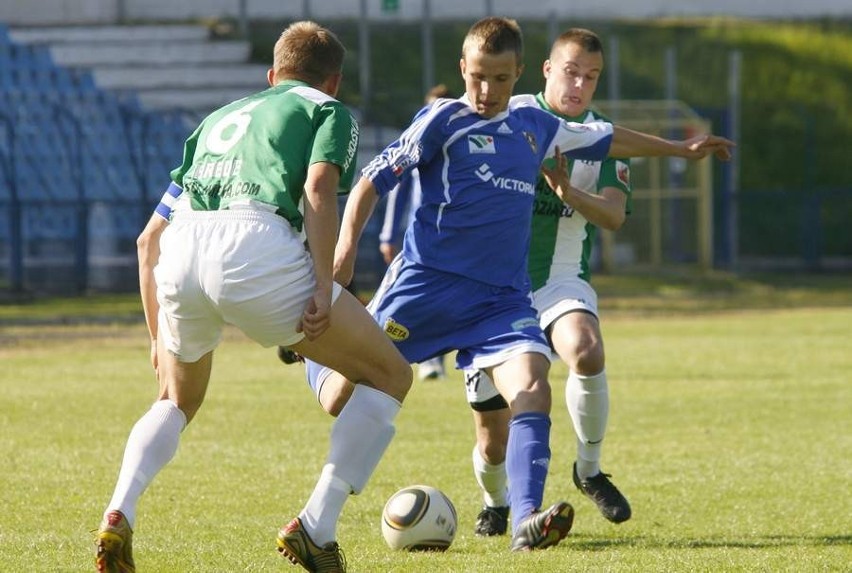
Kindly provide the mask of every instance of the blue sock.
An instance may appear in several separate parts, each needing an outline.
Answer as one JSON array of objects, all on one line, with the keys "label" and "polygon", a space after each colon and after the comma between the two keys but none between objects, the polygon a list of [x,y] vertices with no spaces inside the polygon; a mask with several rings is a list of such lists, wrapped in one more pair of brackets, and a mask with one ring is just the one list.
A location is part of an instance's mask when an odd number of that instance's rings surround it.
[{"label": "blue sock", "polygon": [[506,467],[509,484],[512,521],[512,532],[516,530],[518,524],[532,512],[541,508],[545,483],[549,467],[551,455],[549,444],[551,422],[549,416],[543,413],[529,412],[513,417],[510,423],[506,459]]}]

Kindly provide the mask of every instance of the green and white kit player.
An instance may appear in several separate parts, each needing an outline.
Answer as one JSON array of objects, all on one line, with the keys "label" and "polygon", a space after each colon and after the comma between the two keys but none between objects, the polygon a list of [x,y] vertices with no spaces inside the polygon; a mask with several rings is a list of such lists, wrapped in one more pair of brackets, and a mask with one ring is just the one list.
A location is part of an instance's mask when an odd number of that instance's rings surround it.
[{"label": "green and white kit player", "polygon": [[[172,177],[182,188],[192,210],[207,211],[249,207],[273,212],[287,220],[294,229],[301,232],[303,220],[301,202],[309,164],[322,160],[338,165],[340,173],[339,188],[346,193],[351,186],[355,171],[354,159],[358,143],[358,124],[340,102],[300,80],[285,80],[263,91],[232,103],[212,113],[186,141],[184,163],[172,172]],[[293,120],[304,117],[307,121]]]},{"label": "green and white kit player", "polygon": [[[537,183],[532,224],[533,228],[528,268],[533,290],[537,292],[552,279],[557,280],[561,277],[578,277],[588,282],[591,276],[590,261],[598,227],[586,219],[582,212],[567,204],[550,188],[543,177]],[[631,209],[630,158],[608,158],[601,162],[569,160],[568,164],[571,186],[586,193],[597,195],[605,189],[616,189],[624,193],[626,201],[625,213],[629,214]],[[584,115],[576,117],[565,116],[558,113],[548,106],[542,94],[537,94],[536,99],[541,108],[570,121],[585,123],[611,120],[592,110],[587,110]],[[553,166],[553,159],[548,159],[544,166]]]},{"label": "green and white kit player", "polygon": [[[96,537],[96,568],[98,572],[131,573],[136,570],[131,547],[138,501],[150,482],[174,457],[183,430],[202,405],[211,374],[212,358],[225,324],[232,324],[264,347],[283,346],[365,383],[356,385],[346,408],[332,424],[326,463],[310,497],[298,515],[278,530],[277,551],[284,557],[312,572],[345,572],[345,563],[337,541],[337,524],[347,498],[364,487],[394,435],[394,420],[412,382],[411,367],[360,302],[333,281],[333,258],[338,226],[337,194],[351,185],[358,142],[358,125],[344,105],[336,100],[346,50],[334,34],[312,22],[296,22],[287,27],[276,42],[268,89],[228,105],[208,116],[187,140],[181,165],[172,172],[172,184],[137,241],[140,266],[140,289],[152,343],[152,362],[159,384],[159,397],[130,431],[119,476]],[[302,474],[305,465],[299,462],[288,469]],[[286,439],[276,445],[284,451]]]}]

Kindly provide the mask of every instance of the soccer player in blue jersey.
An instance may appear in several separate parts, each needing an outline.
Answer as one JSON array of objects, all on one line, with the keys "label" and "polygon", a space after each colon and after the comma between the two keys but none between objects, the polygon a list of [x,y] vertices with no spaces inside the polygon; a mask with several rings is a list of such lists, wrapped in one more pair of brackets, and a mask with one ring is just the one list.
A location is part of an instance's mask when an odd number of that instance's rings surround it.
[{"label": "soccer player in blue jersey", "polygon": [[[553,349],[569,368],[569,375],[565,383],[565,401],[577,438],[577,454],[572,473],[575,486],[596,504],[601,514],[612,523],[622,523],[631,517],[631,508],[626,498],[601,470],[600,463],[609,410],[609,397],[603,341],[598,318],[597,296],[590,282],[590,258],[597,225],[613,231],[619,229],[630,210],[630,162],[623,158],[608,158],[603,161],[562,163],[556,171],[547,169],[537,185],[533,222],[533,233],[528,268],[532,282],[534,305]],[[506,496],[507,484],[504,463],[506,428],[510,411],[485,372],[465,371],[468,399],[474,411],[477,441],[473,451],[474,474],[483,492],[485,504],[476,521],[475,533],[482,536],[500,535],[506,532],[509,509]],[[573,27],[556,39],[544,64],[545,88],[535,99],[540,107],[568,120],[584,122],[600,121],[602,117],[590,107],[604,63],[602,42],[595,32]],[[551,181],[560,176],[561,190]]]},{"label": "soccer player in blue jersey", "polygon": [[281,555],[313,572],[345,572],[345,560],[336,539],[337,522],[348,497],[362,490],[394,435],[394,421],[412,381],[411,368],[359,301],[332,280],[337,221],[337,194],[352,184],[359,131],[356,120],[336,97],[346,50],[334,34],[312,22],[295,22],[286,28],[275,45],[273,66],[267,73],[270,88],[221,107],[204,119],[185,144],[183,163],[171,172],[172,184],[138,240],[141,294],[152,341],[152,360],[160,386],[158,398],[130,431],[116,484],[96,536],[96,565],[98,572],[131,573],[136,570],[131,547],[138,502],[149,484],[175,455],[182,432],[202,405],[211,374],[213,352],[218,345],[225,323],[234,325],[263,346],[287,345],[302,355],[340,369],[359,382],[351,394],[348,406],[332,426],[326,465],[302,511],[277,533],[276,545]]},{"label": "soccer player in blue jersey", "polygon": [[[335,253],[335,278],[345,285],[352,276],[358,241],[378,198],[395,187],[413,168],[419,170],[423,199],[406,234],[402,251],[392,264],[368,309],[410,362],[416,362],[457,349],[457,367],[484,369],[511,408],[505,467],[511,484],[512,550],[524,551],[554,546],[571,530],[574,508],[562,500],[544,508],[543,494],[550,458],[549,446],[551,395],[548,380],[550,350],[531,304],[527,262],[535,185],[543,160],[561,151],[576,159],[600,160],[606,156],[677,155],[698,158],[715,151],[723,152],[731,142],[709,136],[689,147],[620,128],[614,132],[610,123],[581,124],[566,122],[532,104],[531,96],[512,99],[512,90],[522,71],[523,44],[521,30],[514,20],[492,17],[475,22],[464,39],[460,67],[467,93],[459,100],[440,100],[420,113],[403,133],[365,168],[347,203]],[[326,409],[333,413],[346,401],[345,377],[307,360],[308,381]]]}]

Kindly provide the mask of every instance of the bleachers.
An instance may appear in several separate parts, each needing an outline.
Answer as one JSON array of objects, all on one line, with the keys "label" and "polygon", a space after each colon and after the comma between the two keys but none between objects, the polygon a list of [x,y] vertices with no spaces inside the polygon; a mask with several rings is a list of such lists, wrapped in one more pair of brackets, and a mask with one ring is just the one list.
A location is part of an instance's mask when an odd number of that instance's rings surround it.
[{"label": "bleachers", "polygon": [[142,106],[149,110],[182,109],[202,116],[228,102],[265,88],[266,66],[249,64],[250,43],[246,41],[211,37],[211,32],[203,25],[137,25],[133,26],[73,26],[12,29],[9,33],[11,40],[22,45],[39,46],[49,51],[54,62],[67,69],[89,74],[100,88],[116,91],[133,91]]},{"label": "bleachers", "polygon": [[[100,287],[114,289],[113,281],[135,275],[135,248],[134,240],[168,182],[169,170],[180,160],[183,142],[192,127],[180,114],[145,111],[132,93],[116,93],[99,88],[88,71],[59,65],[48,48],[40,43],[22,44],[13,40],[5,26],[0,25],[0,223],[0,282],[14,282],[12,289],[47,290],[79,289],[81,284],[55,284],[64,275],[99,277],[97,281],[83,281],[82,288]],[[22,261],[23,268],[15,268],[14,261]]]}]

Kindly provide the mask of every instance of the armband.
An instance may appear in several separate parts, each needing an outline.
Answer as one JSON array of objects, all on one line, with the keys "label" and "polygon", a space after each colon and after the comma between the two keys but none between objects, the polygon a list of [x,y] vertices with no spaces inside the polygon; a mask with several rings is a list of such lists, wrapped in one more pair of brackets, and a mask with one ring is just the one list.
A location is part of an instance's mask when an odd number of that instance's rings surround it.
[{"label": "armband", "polygon": [[182,193],[182,188],[172,181],[155,209],[155,213],[159,215],[168,222],[171,216],[174,205]]}]

